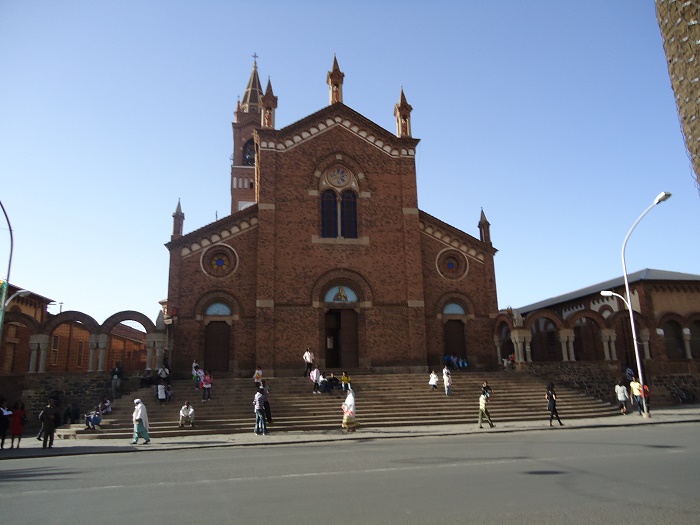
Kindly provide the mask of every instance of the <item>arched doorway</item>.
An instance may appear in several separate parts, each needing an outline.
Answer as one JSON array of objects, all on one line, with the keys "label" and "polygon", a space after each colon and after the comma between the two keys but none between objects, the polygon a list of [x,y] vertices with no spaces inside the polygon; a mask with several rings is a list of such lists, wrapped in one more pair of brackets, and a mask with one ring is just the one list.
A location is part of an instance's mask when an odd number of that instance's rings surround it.
[{"label": "arched doorway", "polygon": [[204,352],[203,365],[205,369],[213,371],[229,371],[229,363],[233,358],[233,352],[231,338],[231,325],[220,317],[230,317],[232,313],[229,306],[221,302],[217,302],[208,306],[206,310]]},{"label": "arched doorway", "polygon": [[549,318],[542,317],[535,320],[532,325],[531,334],[532,332],[531,351],[532,361],[562,361],[562,353],[559,341],[559,334],[557,326]]},{"label": "arched doorway", "polygon": [[354,308],[357,302],[357,296],[353,289],[346,286],[333,286],[326,293],[324,299],[327,308],[324,319],[324,353],[326,368],[339,368],[350,369],[359,367],[358,330],[358,322],[357,313]]},{"label": "arched doorway", "polygon": [[465,310],[461,305],[455,302],[450,302],[444,306],[442,312],[444,321],[443,326],[443,335],[444,355],[454,356],[455,355],[468,361],[467,356],[465,329]]}]

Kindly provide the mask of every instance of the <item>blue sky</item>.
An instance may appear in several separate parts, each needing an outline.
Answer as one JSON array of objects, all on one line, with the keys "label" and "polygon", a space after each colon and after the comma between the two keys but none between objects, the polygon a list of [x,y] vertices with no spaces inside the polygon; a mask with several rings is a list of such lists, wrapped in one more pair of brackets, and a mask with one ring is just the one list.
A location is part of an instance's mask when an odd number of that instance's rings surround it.
[{"label": "blue sky", "polygon": [[[660,191],[671,191],[674,197],[653,210],[637,227],[626,248],[629,272],[647,267],[698,274],[700,201],[682,139],[652,0],[593,0],[574,2],[504,0],[499,2],[395,1],[338,3],[269,1],[257,9],[249,2],[223,1],[0,1],[0,197],[12,222],[15,244],[10,281],[102,321],[120,310],[139,310],[154,320],[167,293],[168,253],[164,246],[172,232],[172,214],[181,197],[187,233],[228,214],[233,110],[248,81],[255,51],[263,84],[270,75],[279,103],[275,122],[281,129],[328,104],[326,78],[335,54],[345,75],[344,103],[385,128],[395,132],[393,110],[402,86],[413,109],[412,132],[420,141],[417,158],[419,208],[478,238],[477,224],[482,206],[491,224],[500,308],[522,306],[622,275],[620,249],[627,230]],[[9,252],[7,225],[0,223],[0,276],[5,276]]]}]

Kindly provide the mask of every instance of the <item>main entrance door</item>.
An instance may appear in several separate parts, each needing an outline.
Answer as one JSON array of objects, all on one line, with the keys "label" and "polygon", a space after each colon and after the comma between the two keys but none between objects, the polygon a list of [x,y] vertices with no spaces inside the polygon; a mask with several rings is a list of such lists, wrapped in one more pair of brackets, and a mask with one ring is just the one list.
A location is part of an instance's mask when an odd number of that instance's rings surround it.
[{"label": "main entrance door", "polygon": [[207,324],[205,330],[205,340],[204,361],[203,365],[205,369],[213,371],[228,371],[229,367],[230,351],[230,332],[231,328],[227,322],[223,321],[212,321]]},{"label": "main entrance door", "polygon": [[327,368],[341,368],[350,369],[357,368],[359,364],[358,338],[357,331],[357,315],[355,311],[351,309],[340,309],[338,310],[330,310],[326,313],[325,320],[325,356]]},{"label": "main entrance door", "polygon": [[467,359],[466,350],[466,342],[464,332],[464,322],[457,320],[448,320],[444,325],[444,346],[446,355],[456,355],[461,358]]}]

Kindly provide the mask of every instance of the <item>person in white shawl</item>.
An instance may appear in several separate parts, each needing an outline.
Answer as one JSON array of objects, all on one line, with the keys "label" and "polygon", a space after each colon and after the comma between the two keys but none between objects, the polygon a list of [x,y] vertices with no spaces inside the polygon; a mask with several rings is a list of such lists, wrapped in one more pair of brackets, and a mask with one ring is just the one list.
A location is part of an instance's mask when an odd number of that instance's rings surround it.
[{"label": "person in white shawl", "polygon": [[353,389],[349,389],[345,402],[341,405],[343,410],[343,416],[342,427],[348,432],[355,432],[357,425],[355,414],[355,397]]},{"label": "person in white shawl", "polygon": [[148,432],[149,425],[147,411],[146,407],[143,404],[140,399],[134,399],[135,408],[132,416],[134,427],[133,444],[138,444],[138,438],[142,436],[145,441],[144,444],[150,443],[150,438]]}]

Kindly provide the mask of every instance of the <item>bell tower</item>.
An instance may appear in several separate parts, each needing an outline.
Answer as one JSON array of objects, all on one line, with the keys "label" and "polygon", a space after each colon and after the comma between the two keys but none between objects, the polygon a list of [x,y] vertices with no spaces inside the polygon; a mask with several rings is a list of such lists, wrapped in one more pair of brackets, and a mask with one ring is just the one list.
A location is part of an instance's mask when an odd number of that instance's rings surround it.
[{"label": "bell tower", "polygon": [[[232,125],[233,133],[233,153],[231,159],[231,214],[256,203],[255,173],[256,149],[254,138],[254,131],[260,127],[264,116],[262,105],[263,93],[259,78],[257,66],[257,54],[253,54],[253,68],[243,97],[238,101]],[[268,81],[269,88],[271,93],[271,87]],[[276,108],[276,98],[274,104]]]}]

